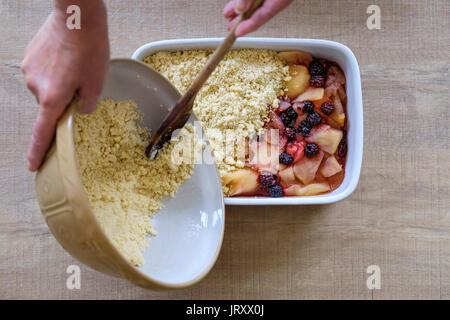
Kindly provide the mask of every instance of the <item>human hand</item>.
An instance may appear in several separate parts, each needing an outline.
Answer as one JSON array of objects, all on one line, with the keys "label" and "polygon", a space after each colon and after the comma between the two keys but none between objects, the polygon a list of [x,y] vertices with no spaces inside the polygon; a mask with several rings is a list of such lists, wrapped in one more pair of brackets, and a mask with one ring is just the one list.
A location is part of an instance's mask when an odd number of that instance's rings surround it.
[{"label": "human hand", "polygon": [[[255,31],[279,12],[288,6],[293,0],[265,0],[262,6],[256,10],[250,18],[242,22],[237,28],[235,33],[238,38],[248,33]],[[230,30],[236,21],[239,14],[247,11],[253,2],[253,0],[232,0],[224,7],[224,16],[229,19],[228,30]]]},{"label": "human hand", "polygon": [[[57,7],[65,1],[55,1],[55,7],[43,25],[26,48],[22,68],[27,86],[35,96],[39,104],[39,112],[33,128],[31,143],[28,152],[28,170],[33,171],[38,170],[49,147],[54,137],[57,121],[75,95],[79,99],[78,112],[89,113],[95,110],[97,100],[103,88],[109,65],[109,47],[106,18],[106,9],[101,1],[84,0],[79,2],[82,16],[80,29],[69,30],[66,25],[67,14],[65,6]],[[84,3],[88,4],[83,7]]]}]

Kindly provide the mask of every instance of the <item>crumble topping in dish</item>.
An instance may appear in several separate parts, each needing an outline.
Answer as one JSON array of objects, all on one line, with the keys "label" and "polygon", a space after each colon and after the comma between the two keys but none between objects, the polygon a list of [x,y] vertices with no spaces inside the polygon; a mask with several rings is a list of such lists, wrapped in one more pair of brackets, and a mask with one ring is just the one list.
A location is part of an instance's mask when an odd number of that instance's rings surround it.
[{"label": "crumble topping in dish", "polygon": [[[194,113],[201,122],[207,138],[211,144],[219,171],[222,177],[228,172],[244,167],[244,162],[233,156],[234,151],[224,152],[224,136],[232,142],[255,134],[263,129],[264,124],[268,119],[268,106],[278,107],[278,96],[282,95],[285,82],[289,79],[288,68],[274,51],[258,49],[231,50],[220,63],[198,94],[194,103]],[[158,52],[143,60],[163,75],[182,93],[186,91],[213,52],[212,50],[189,50],[191,51]]]}]

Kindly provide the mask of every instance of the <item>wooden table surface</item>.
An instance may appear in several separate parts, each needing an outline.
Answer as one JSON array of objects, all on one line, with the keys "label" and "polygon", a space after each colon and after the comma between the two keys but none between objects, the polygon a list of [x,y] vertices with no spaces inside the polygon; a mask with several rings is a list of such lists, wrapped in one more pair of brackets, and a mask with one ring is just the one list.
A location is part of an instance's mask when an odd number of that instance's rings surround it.
[{"label": "wooden table surface", "polygon": [[[364,106],[364,160],[359,186],[349,198],[336,204],[323,206],[227,207],[226,229],[221,255],[209,275],[197,285],[184,290],[165,292],[152,292],[131,285],[127,281],[106,276],[81,265],[81,290],[66,289],[66,267],[79,263],[63,250],[50,233],[41,215],[34,192],[33,175],[26,170],[25,156],[33,123],[38,111],[34,98],[26,89],[20,70],[23,49],[49,13],[51,1],[18,0],[1,0],[0,6],[0,298],[37,298],[222,299],[389,299],[393,298],[432,299],[450,298],[450,193],[449,102],[450,2],[446,0],[403,1],[383,0],[374,1],[358,0],[299,0],[253,35],[257,36],[331,39],[349,46],[357,57],[361,70]],[[181,0],[151,1],[107,1],[112,57],[129,56],[138,46],[151,41],[167,39],[224,36],[226,32],[222,9],[226,1]],[[381,30],[368,30],[366,8],[373,3],[381,7]],[[368,265],[379,265],[381,272],[381,290],[369,290],[366,285]]]}]

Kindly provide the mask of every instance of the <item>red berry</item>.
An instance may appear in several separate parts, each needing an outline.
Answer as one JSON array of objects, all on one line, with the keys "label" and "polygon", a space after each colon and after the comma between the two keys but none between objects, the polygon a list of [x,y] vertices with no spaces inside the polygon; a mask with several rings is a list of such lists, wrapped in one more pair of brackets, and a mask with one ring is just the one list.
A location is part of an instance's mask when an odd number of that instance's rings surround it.
[{"label": "red berry", "polygon": [[293,163],[297,162],[299,160],[303,157],[304,151],[304,142],[302,141],[294,141],[296,142],[291,142],[287,144],[286,150],[285,152],[293,156]]},{"label": "red berry", "polygon": [[289,155],[294,155],[298,148],[298,146],[294,143],[288,143],[288,145],[286,147],[286,153],[291,154]]}]

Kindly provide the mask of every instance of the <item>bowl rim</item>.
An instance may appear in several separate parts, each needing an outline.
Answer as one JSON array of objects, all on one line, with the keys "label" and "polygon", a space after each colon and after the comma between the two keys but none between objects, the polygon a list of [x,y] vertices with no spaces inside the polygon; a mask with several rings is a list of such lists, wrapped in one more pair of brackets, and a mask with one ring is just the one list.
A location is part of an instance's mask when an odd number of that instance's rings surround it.
[{"label": "bowl rim", "polygon": [[[56,138],[54,144],[59,173],[62,179],[64,189],[64,193],[72,210],[72,214],[86,232],[86,237],[92,239],[97,239],[101,244],[101,250],[106,251],[110,260],[113,260],[120,272],[114,276],[122,277],[135,284],[141,287],[158,290],[165,289],[180,289],[188,287],[202,280],[212,269],[219,256],[223,242],[225,223],[225,209],[224,200],[222,196],[221,206],[223,214],[221,233],[219,242],[213,257],[203,272],[194,278],[188,281],[176,283],[165,282],[154,278],[146,274],[137,267],[130,263],[114,245],[109,238],[104,232],[98,221],[90,204],[82,182],[81,174],[78,167],[75,148],[73,118],[76,112],[77,100],[73,100],[63,115],[58,121],[56,132]],[[110,60],[111,63],[125,61],[129,61],[143,66],[156,72],[153,68],[142,62],[126,58],[115,58]],[[35,183],[40,172],[40,171],[35,175]],[[70,250],[65,250],[70,254]],[[84,261],[77,259],[84,263]]]},{"label": "bowl rim", "polygon": [[[292,46],[312,46],[329,50],[332,49],[338,51],[349,61],[349,65],[352,70],[353,90],[354,101],[353,102],[354,107],[350,112],[355,114],[356,122],[351,124],[349,130],[355,130],[354,137],[354,142],[351,147],[355,153],[352,161],[349,181],[343,189],[336,193],[332,192],[327,194],[312,196],[271,198],[267,197],[225,197],[225,205],[299,205],[328,204],[337,202],[343,200],[353,193],[358,184],[362,165],[364,133],[362,93],[361,86],[360,69],[356,58],[353,52],[346,46],[338,42],[328,40],[314,39],[284,38],[252,37],[244,37],[236,40],[233,48],[238,49],[244,48],[277,50],[270,47],[272,45],[281,47],[285,46],[284,50],[293,50]],[[141,62],[148,56],[159,51],[168,51],[202,49],[213,48],[219,44],[224,38],[189,38],[187,39],[179,39],[163,40],[151,42],[145,44],[136,49],[131,58]],[[347,77],[347,73],[343,70]]]}]

